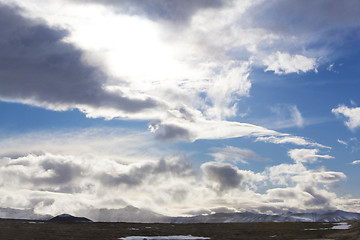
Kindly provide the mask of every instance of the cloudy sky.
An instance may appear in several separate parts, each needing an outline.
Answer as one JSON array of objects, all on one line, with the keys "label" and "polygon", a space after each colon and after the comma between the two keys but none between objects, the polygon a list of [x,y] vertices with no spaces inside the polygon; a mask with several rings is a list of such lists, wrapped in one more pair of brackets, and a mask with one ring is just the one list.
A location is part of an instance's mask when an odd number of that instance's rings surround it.
[{"label": "cloudy sky", "polygon": [[91,208],[119,209],[128,206],[146,209],[165,215],[178,216],[225,211],[252,211],[266,213],[320,211],[337,209],[360,212],[360,94],[360,2],[355,0],[274,1],[168,0],[29,0],[0,0],[0,208],[34,209],[36,213],[46,214],[73,213]]}]

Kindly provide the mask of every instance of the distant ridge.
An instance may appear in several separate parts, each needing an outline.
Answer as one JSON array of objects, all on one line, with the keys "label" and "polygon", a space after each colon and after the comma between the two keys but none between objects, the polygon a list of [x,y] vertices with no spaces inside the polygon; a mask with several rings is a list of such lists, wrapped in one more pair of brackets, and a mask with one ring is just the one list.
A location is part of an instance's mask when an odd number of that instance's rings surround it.
[{"label": "distant ridge", "polygon": [[87,218],[83,217],[77,217],[67,214],[62,214],[48,220],[50,222],[93,222],[93,221]]},{"label": "distant ridge", "polygon": [[218,213],[206,215],[202,215],[190,217],[175,217],[170,219],[170,223],[226,223],[249,222],[335,222],[351,220],[360,220],[360,213],[354,213],[337,210],[338,211],[331,211],[323,213],[294,213],[290,212],[282,214],[274,215],[270,215],[247,212],[241,213]]},{"label": "distant ridge", "polygon": [[30,209],[24,209],[0,208],[0,218],[38,220],[48,220],[52,222],[92,222],[92,220],[96,222],[118,222],[161,223],[235,223],[258,222],[335,222],[353,220],[360,221],[360,213],[349,212],[338,210],[319,213],[314,212],[304,213],[297,213],[289,212],[275,215],[271,215],[249,212],[218,213],[185,217],[170,217],[155,213],[149,210],[137,208],[132,206],[128,206],[120,209],[98,209],[94,208],[84,209],[75,212],[76,215],[85,217],[77,217],[67,214],[62,214],[52,218],[50,215],[39,215],[34,213],[34,210]]},{"label": "distant ridge", "polygon": [[24,209],[8,208],[4,208],[0,207],[0,218],[7,219],[22,219],[41,220],[46,220],[51,218],[54,217],[50,215],[46,215],[36,214],[33,209]]}]

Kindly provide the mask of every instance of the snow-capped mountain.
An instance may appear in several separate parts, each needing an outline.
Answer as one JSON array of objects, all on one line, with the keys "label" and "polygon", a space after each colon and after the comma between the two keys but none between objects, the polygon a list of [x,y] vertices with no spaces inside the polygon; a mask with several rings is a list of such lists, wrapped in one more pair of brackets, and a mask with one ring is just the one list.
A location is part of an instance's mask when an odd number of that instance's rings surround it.
[{"label": "snow-capped mountain", "polygon": [[[155,223],[214,223],[259,222],[335,222],[351,220],[360,220],[360,213],[356,213],[341,211],[340,210],[321,213],[296,213],[288,212],[283,214],[271,215],[247,212],[239,213],[218,213],[205,215],[201,215],[189,217],[170,217],[155,213],[149,210],[141,209],[131,206],[126,206],[128,207],[117,209],[97,209],[93,208],[80,210],[75,212],[74,215],[79,216],[83,216],[97,222],[122,222]],[[47,215],[41,215],[37,214],[31,209],[19,210],[21,209],[0,208],[0,218],[26,219],[41,220],[48,220],[53,216]]]},{"label": "snow-capped mountain", "polygon": [[247,212],[239,213],[219,213],[206,215],[202,215],[190,217],[169,217],[155,213],[151,211],[137,208],[132,206],[128,206],[121,209],[87,209],[76,214],[85,216],[95,221],[108,222],[137,222],[146,223],[150,222],[165,223],[225,223],[248,222],[334,222],[350,220],[360,220],[360,213],[354,213],[342,211],[331,211],[323,213],[294,213],[290,212],[277,215],[270,215]]},{"label": "snow-capped mountain", "polygon": [[249,212],[239,213],[219,213],[206,215],[202,215],[191,217],[181,217],[171,218],[170,221],[172,223],[222,223],[249,222],[334,222],[350,220],[360,220],[360,213],[354,213],[337,210],[324,213],[295,213],[289,212],[284,214],[274,215],[270,215],[253,213]]},{"label": "snow-capped mountain", "polygon": [[339,210],[338,211],[330,212],[325,213],[319,216],[318,216],[316,220],[319,222],[335,222],[349,220],[360,220],[360,214],[358,213],[347,212]]}]

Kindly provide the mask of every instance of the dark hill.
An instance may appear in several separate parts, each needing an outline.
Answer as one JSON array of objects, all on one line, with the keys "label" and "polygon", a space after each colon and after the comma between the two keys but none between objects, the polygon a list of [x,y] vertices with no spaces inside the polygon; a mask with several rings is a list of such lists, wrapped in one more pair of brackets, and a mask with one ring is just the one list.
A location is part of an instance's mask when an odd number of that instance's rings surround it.
[{"label": "dark hill", "polygon": [[54,222],[91,222],[93,221],[89,219],[84,217],[75,217],[71,215],[67,214],[61,214],[47,221]]}]

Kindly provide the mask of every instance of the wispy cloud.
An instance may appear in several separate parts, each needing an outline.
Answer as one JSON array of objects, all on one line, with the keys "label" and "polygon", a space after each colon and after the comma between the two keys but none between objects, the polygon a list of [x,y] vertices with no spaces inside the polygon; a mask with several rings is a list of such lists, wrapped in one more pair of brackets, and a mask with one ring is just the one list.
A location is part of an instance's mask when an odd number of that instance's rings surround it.
[{"label": "wispy cloud", "polygon": [[257,137],[256,140],[257,141],[269,142],[277,144],[293,144],[305,146],[314,147],[326,148],[330,149],[332,148],[318,143],[309,141],[304,138],[295,136],[287,135],[283,135],[285,136],[273,136],[261,137]]},{"label": "wispy cloud", "polygon": [[214,148],[212,149],[213,153],[208,154],[211,155],[216,161],[225,162],[235,162],[233,163],[239,162],[244,163],[248,163],[248,160],[253,161],[269,161],[269,159],[265,158],[262,157],[257,154],[251,150],[249,149],[238,148],[233,146],[227,146],[223,148]]},{"label": "wispy cloud", "polygon": [[343,145],[348,146],[348,143],[342,140],[338,139],[337,138],[337,142]]},{"label": "wispy cloud", "polygon": [[272,116],[266,117],[260,120],[262,125],[272,129],[284,129],[289,128],[296,127],[300,128],[305,126],[309,121],[305,120],[301,113],[296,105],[282,104],[276,104],[275,106],[271,106],[270,109],[274,116]]}]

